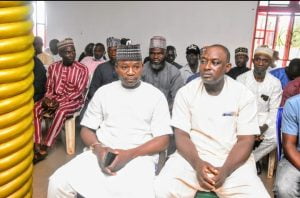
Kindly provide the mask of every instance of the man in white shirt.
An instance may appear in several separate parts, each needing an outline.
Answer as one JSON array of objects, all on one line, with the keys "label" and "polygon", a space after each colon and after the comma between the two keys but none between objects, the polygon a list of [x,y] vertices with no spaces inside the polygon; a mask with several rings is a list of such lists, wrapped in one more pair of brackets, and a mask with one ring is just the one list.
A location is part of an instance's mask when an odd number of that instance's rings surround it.
[{"label": "man in white shirt", "polygon": [[[141,54],[139,45],[122,45],[117,47],[116,61],[116,72],[118,73],[120,80],[103,86],[96,91],[86,111],[81,124],[83,127],[81,131],[81,136],[85,145],[89,146],[91,150],[86,151],[78,156],[55,172],[50,178],[48,190],[48,197],[61,197],[70,198],[76,197],[77,193],[89,198],[96,198],[101,197],[108,198],[112,197],[125,198],[155,198],[153,184],[155,173],[155,165],[158,157],[157,153],[166,149],[169,141],[169,135],[172,131],[169,125],[170,119],[167,100],[163,94],[158,89],[147,83],[140,81],[143,66]],[[116,155],[110,164],[106,164],[108,156]]]},{"label": "man in white shirt", "polygon": [[[237,81],[242,83],[251,90],[254,95],[256,96],[258,112],[258,118],[260,129],[260,136],[257,137],[257,140],[263,140],[259,145],[253,152],[256,163],[257,162],[266,155],[276,148],[276,119],[277,111],[281,101],[282,94],[282,90],[280,81],[275,77],[266,71],[272,62],[273,50],[269,48],[263,47],[258,47],[255,51],[253,61],[254,65],[254,69],[242,74],[237,77]],[[258,169],[258,173],[260,172]]]},{"label": "man in white shirt", "polygon": [[255,135],[260,133],[257,120],[257,110],[255,97],[245,86],[229,77],[223,75],[231,68],[230,59],[230,54],[227,48],[221,45],[213,45],[206,48],[201,56],[200,65],[200,72],[201,78],[197,78],[190,82],[179,90],[176,96],[173,109],[171,125],[175,128],[175,136],[177,152],[170,156],[164,167],[158,176],[155,182],[155,189],[157,198],[173,198],[194,197],[197,191],[213,191],[220,197],[240,198],[247,197],[270,197],[256,173],[255,168],[255,163],[252,153],[251,155]]}]

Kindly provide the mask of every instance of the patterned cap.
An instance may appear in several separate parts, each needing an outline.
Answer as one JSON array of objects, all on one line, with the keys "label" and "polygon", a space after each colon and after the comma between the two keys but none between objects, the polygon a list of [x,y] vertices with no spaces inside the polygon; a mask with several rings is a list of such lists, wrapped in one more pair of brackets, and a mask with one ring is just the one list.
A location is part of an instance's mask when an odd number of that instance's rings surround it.
[{"label": "patterned cap", "polygon": [[155,36],[151,38],[150,41],[150,48],[149,46],[150,50],[152,48],[159,48],[166,49],[166,39],[164,37],[160,36]]},{"label": "patterned cap", "polygon": [[120,45],[117,47],[116,58],[117,61],[123,60],[132,61],[142,61],[142,58],[140,46],[141,45],[137,44],[135,45]]},{"label": "patterned cap", "polygon": [[240,55],[244,55],[248,57],[248,49],[244,47],[239,47],[235,49],[235,56]]},{"label": "patterned cap", "polygon": [[261,54],[265,55],[271,58],[272,60],[273,54],[273,50],[267,47],[264,47],[260,46],[256,48],[254,54],[254,55]]},{"label": "patterned cap", "polygon": [[72,39],[71,38],[67,38],[57,43],[58,50],[62,49],[68,46],[73,46],[74,48],[74,43]]},{"label": "patterned cap", "polygon": [[109,39],[108,37],[106,41],[107,43],[107,48],[112,47],[116,47],[120,45],[120,39],[118,39],[113,37],[109,37]]},{"label": "patterned cap", "polygon": [[194,44],[189,45],[186,49],[186,54],[188,54],[192,53],[198,55],[200,54],[200,50],[198,46]]}]

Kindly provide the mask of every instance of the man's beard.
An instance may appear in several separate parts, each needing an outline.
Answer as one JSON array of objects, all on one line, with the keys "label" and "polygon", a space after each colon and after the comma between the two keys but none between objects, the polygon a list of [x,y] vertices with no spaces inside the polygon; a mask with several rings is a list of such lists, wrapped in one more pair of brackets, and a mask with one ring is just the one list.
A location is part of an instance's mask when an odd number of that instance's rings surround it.
[{"label": "man's beard", "polygon": [[257,76],[261,76],[262,77],[266,75],[266,70],[255,69],[254,67],[254,72]]},{"label": "man's beard", "polygon": [[150,61],[150,65],[152,69],[157,70],[161,70],[164,66],[164,62],[158,64],[152,63]]},{"label": "man's beard", "polygon": [[128,82],[123,78],[120,76],[119,77],[120,81],[121,79],[122,85],[123,87],[131,89],[135,88],[139,86],[141,82],[141,77],[139,77],[136,81],[132,82]]}]

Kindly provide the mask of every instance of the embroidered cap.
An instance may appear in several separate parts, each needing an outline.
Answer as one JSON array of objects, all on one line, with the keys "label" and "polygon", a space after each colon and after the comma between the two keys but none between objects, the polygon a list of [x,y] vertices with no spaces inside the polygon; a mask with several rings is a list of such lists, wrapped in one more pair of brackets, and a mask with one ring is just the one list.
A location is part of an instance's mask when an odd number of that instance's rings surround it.
[{"label": "embroidered cap", "polygon": [[117,47],[116,58],[117,61],[123,60],[132,61],[142,61],[142,57],[141,53],[140,44],[135,44],[137,45],[120,45]]},{"label": "embroidered cap", "polygon": [[254,55],[261,54],[265,55],[271,58],[272,60],[273,54],[273,50],[267,47],[265,47],[259,46],[261,47],[257,47],[255,50]]},{"label": "embroidered cap", "polygon": [[150,50],[152,48],[159,48],[166,49],[166,39],[164,37],[160,36],[155,36],[151,38],[150,41],[150,48],[149,46]]},{"label": "embroidered cap", "polygon": [[244,47],[239,47],[235,49],[235,56],[240,55],[244,55],[248,57],[248,49]]},{"label": "embroidered cap", "polygon": [[72,39],[71,38],[67,38],[57,43],[58,50],[62,49],[68,46],[73,46],[74,48],[74,43]]},{"label": "embroidered cap", "polygon": [[118,39],[113,37],[109,37],[109,39],[108,37],[106,41],[107,43],[107,48],[112,47],[116,47],[120,45],[120,39]]}]

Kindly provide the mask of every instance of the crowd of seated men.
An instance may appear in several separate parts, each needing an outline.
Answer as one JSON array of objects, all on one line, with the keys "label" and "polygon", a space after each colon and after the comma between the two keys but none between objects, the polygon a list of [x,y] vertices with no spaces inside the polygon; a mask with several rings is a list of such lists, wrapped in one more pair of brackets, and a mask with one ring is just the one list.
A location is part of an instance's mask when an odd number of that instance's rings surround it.
[{"label": "crowd of seated men", "polygon": [[[148,58],[143,59],[139,44],[134,44],[130,39],[109,37],[106,41],[108,60],[106,56],[105,46],[101,43],[89,43],[77,62],[74,42],[70,37],[60,41],[53,39],[49,44],[50,48],[43,52],[41,38],[36,37],[34,43],[35,53],[34,82],[35,91],[34,122],[35,127],[34,140],[34,163],[44,160],[57,138],[67,117],[80,109],[81,139],[88,149],[60,168],[49,178],[48,197],[75,197],[79,195],[85,197],[155,197],[163,198],[174,197],[194,197],[197,192],[210,192],[219,197],[270,197],[258,175],[261,171],[261,159],[277,148],[276,129],[278,108],[283,107],[282,122],[282,134],[283,156],[278,165],[274,187],[274,194],[278,197],[300,197],[300,137],[300,59],[292,59],[287,67],[271,70],[274,65],[274,51],[266,46],[259,46],[254,50],[253,57],[249,57],[247,48],[239,47],[234,50],[235,68],[230,62],[230,53],[226,46],[214,44],[200,48],[195,44],[187,45],[186,52],[187,63],[183,66],[175,62],[177,56],[176,47],[167,44],[167,39],[159,35],[150,38]],[[46,118],[54,120],[46,132],[42,132],[41,121]],[[254,68],[246,67],[250,58]]]}]

